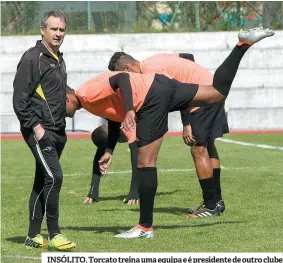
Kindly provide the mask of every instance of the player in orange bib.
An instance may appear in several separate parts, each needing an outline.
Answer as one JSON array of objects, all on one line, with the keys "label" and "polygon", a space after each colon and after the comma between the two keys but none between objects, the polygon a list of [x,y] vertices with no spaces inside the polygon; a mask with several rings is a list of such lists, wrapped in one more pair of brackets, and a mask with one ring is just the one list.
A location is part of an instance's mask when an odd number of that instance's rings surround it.
[{"label": "player in orange bib", "polygon": [[[84,204],[89,204],[99,202],[100,197],[99,194],[100,184],[100,180],[103,175],[99,168],[99,161],[103,155],[104,155],[109,134],[108,133],[108,124],[113,125],[112,121],[101,118],[100,121],[100,126],[93,131],[91,135],[92,141],[97,148],[93,158],[93,162],[92,177],[89,191],[86,198],[84,200]],[[136,175],[137,159],[137,148],[135,131],[128,133],[124,134],[120,129],[120,123],[115,123],[114,125],[118,125],[120,132],[118,135],[118,139],[110,135],[111,139],[117,140],[120,143],[124,143],[128,142],[130,151],[131,158],[132,174],[130,188],[127,197],[122,201],[126,204],[139,204],[138,192],[138,188]],[[118,134],[114,134],[115,137]]]},{"label": "player in orange bib", "polygon": [[[214,143],[215,139],[229,132],[227,120],[224,104],[216,104],[203,107],[192,107],[190,111],[182,110],[183,136],[185,143],[191,146],[191,152],[194,160],[197,173],[202,191],[203,201],[200,206],[195,209],[189,209],[189,216],[195,216],[200,212],[203,205],[210,209],[214,208],[218,203],[221,208],[222,213],[225,209],[224,201],[222,200],[220,180],[220,162],[217,150]],[[185,83],[194,83],[204,85],[211,85],[213,81],[213,75],[205,69],[193,61],[193,55],[189,54],[158,54],[150,57],[140,62],[124,52],[115,52],[111,58],[109,64],[109,70],[113,71],[117,70],[119,71],[124,70],[128,72],[145,73],[164,73],[168,74],[178,81]]]},{"label": "player in orange bib", "polygon": [[[228,95],[241,60],[247,50],[255,43],[264,38],[274,35],[273,31],[260,27],[249,30],[241,30],[239,34],[239,42],[226,59],[217,69],[213,78],[213,85],[203,85],[183,83],[161,74],[142,74],[127,72],[113,72],[101,74],[88,81],[80,88],[76,92],[70,88],[67,92],[66,105],[67,111],[66,115],[72,117],[77,109],[84,108],[96,115],[121,123],[121,129],[131,132],[136,128],[138,151],[137,172],[140,203],[140,216],[138,225],[128,231],[116,235],[117,238],[154,238],[153,227],[153,213],[154,201],[157,188],[157,172],[156,163],[163,137],[168,129],[168,115],[170,111],[175,111],[194,106],[202,106],[207,104],[222,103]],[[100,160],[100,168],[102,172],[108,169],[110,165],[115,144],[109,144],[110,135],[109,131],[106,153]],[[203,216],[211,214],[220,215],[220,208],[218,204],[213,210],[203,206],[202,213],[197,216]]]},{"label": "player in orange bib", "polygon": [[[103,155],[105,146],[105,142],[108,136],[108,132],[107,128],[105,124],[95,129],[92,133],[92,139],[93,143],[97,146],[97,150],[93,162],[93,170],[91,183],[89,192],[84,202],[86,204],[94,202],[98,202],[99,198],[99,189],[101,173],[98,167],[98,161]],[[129,192],[127,196],[123,201],[126,204],[138,204],[139,202],[137,183],[136,172],[134,168],[134,163],[136,163],[137,149],[135,139],[130,138],[129,146],[131,154],[132,174],[130,188]],[[182,121],[184,125],[184,130],[188,128],[187,124],[189,121],[189,112],[187,108],[181,111]],[[183,53],[179,55],[188,59],[192,60],[194,59],[192,54],[185,54]],[[211,74],[207,72],[207,74],[211,80],[210,82],[196,83],[201,84],[212,83],[212,78],[213,78]],[[120,139],[126,136],[120,135]],[[203,73],[201,77],[205,77]],[[190,82],[195,83],[194,80]],[[202,70],[206,73],[204,69]]]}]

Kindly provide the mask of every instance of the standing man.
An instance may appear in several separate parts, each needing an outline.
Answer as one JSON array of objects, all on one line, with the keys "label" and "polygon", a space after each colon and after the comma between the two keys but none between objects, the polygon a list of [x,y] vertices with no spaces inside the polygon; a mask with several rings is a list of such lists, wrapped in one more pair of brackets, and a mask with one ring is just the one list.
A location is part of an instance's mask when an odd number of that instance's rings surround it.
[{"label": "standing man", "polygon": [[37,41],[35,46],[26,51],[21,58],[19,63],[13,84],[14,88],[13,99],[13,104],[14,110],[20,122],[21,132],[35,159],[36,165],[34,182],[29,202],[29,230],[24,245],[29,248],[31,247],[38,248],[43,246],[44,239],[40,234],[42,221],[45,213],[49,236],[48,245],[48,249],[67,250],[75,247],[75,243],[68,240],[65,236],[61,234],[58,222],[59,216],[59,195],[63,179],[63,176],[59,160],[67,139],[65,131],[66,97],[67,75],[64,61],[59,49],[64,40],[66,25],[66,18],[63,13],[55,11],[48,11],[42,18],[40,30],[42,39]]},{"label": "standing man", "polygon": [[[206,216],[212,216],[215,214],[207,214],[205,208],[214,209],[218,203],[221,208],[222,213],[225,209],[224,201],[222,200],[220,180],[220,162],[214,140],[224,134],[229,132],[226,114],[224,108],[224,103],[219,104],[214,104],[203,107],[194,107],[189,110],[182,110],[181,112],[183,127],[183,138],[185,143],[191,147],[191,151],[202,192],[203,200],[200,206],[195,209],[189,209],[188,217],[202,217],[204,213]],[[166,74],[183,83],[194,83],[204,85],[212,85],[214,76],[201,66],[194,62],[194,58],[192,54],[156,54],[142,61],[138,61],[128,54],[121,52],[115,52],[111,57],[108,68],[112,71],[125,71],[145,74],[148,73],[155,73]]]}]

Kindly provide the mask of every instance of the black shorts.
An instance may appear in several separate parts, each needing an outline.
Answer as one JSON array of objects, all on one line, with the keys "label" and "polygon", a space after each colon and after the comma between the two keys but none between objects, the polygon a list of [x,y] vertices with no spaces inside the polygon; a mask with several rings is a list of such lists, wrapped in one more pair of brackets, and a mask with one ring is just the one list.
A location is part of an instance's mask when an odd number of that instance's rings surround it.
[{"label": "black shorts", "polygon": [[190,121],[192,129],[192,132],[197,144],[206,144],[208,141],[213,140],[219,137],[222,137],[224,133],[229,133],[229,129],[227,120],[227,116],[226,116],[224,103],[220,104],[214,104],[205,106],[198,109],[194,111],[190,114]]},{"label": "black shorts", "polygon": [[162,137],[168,130],[168,116],[169,112],[178,110],[188,108],[190,103],[197,93],[198,88],[198,84],[190,84],[178,82],[178,81],[159,74],[155,74],[155,77],[142,106],[136,114],[137,118],[137,143],[138,147],[146,146],[147,145]]}]

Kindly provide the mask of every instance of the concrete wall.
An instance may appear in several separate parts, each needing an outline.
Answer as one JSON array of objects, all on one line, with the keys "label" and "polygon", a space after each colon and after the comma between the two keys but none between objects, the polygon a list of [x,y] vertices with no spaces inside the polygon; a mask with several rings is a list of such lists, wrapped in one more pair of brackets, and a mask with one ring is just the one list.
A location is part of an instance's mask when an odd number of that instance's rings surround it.
[{"label": "concrete wall", "polygon": [[[218,32],[216,33],[151,34],[103,35],[67,35],[61,50],[64,54],[68,73],[68,84],[72,87],[76,88],[93,76],[107,70],[108,62],[113,52],[122,50],[131,54],[138,59],[143,59],[158,52],[190,52],[194,54],[196,61],[213,73],[226,57],[237,42],[237,32]],[[264,40],[253,47],[248,51],[242,61],[229,96],[226,102],[228,113],[229,124],[231,129],[283,129],[283,31],[277,31],[273,38]],[[19,124],[14,114],[12,104],[13,80],[17,64],[23,52],[35,44],[38,37],[34,36],[23,36],[19,37],[1,37],[1,132],[19,132]],[[89,114],[82,109],[76,115],[74,123],[77,130],[92,130],[97,126],[98,118]],[[177,131],[182,129],[179,113],[170,113],[170,130]],[[67,119],[67,128],[71,129],[73,120]]]}]

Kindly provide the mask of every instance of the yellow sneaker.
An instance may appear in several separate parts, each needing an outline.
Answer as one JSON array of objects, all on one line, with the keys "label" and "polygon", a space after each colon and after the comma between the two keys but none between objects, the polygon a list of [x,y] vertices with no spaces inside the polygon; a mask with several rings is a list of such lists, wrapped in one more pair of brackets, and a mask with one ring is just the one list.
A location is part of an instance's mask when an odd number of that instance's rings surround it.
[{"label": "yellow sneaker", "polygon": [[53,239],[49,240],[48,245],[48,249],[51,250],[57,250],[62,251],[69,250],[73,248],[75,248],[76,244],[75,243],[68,240],[65,236],[61,234],[57,234]]},{"label": "yellow sneaker", "polygon": [[44,239],[42,235],[38,234],[33,238],[30,238],[28,235],[26,238],[24,244],[26,248],[40,248],[44,246]]}]

